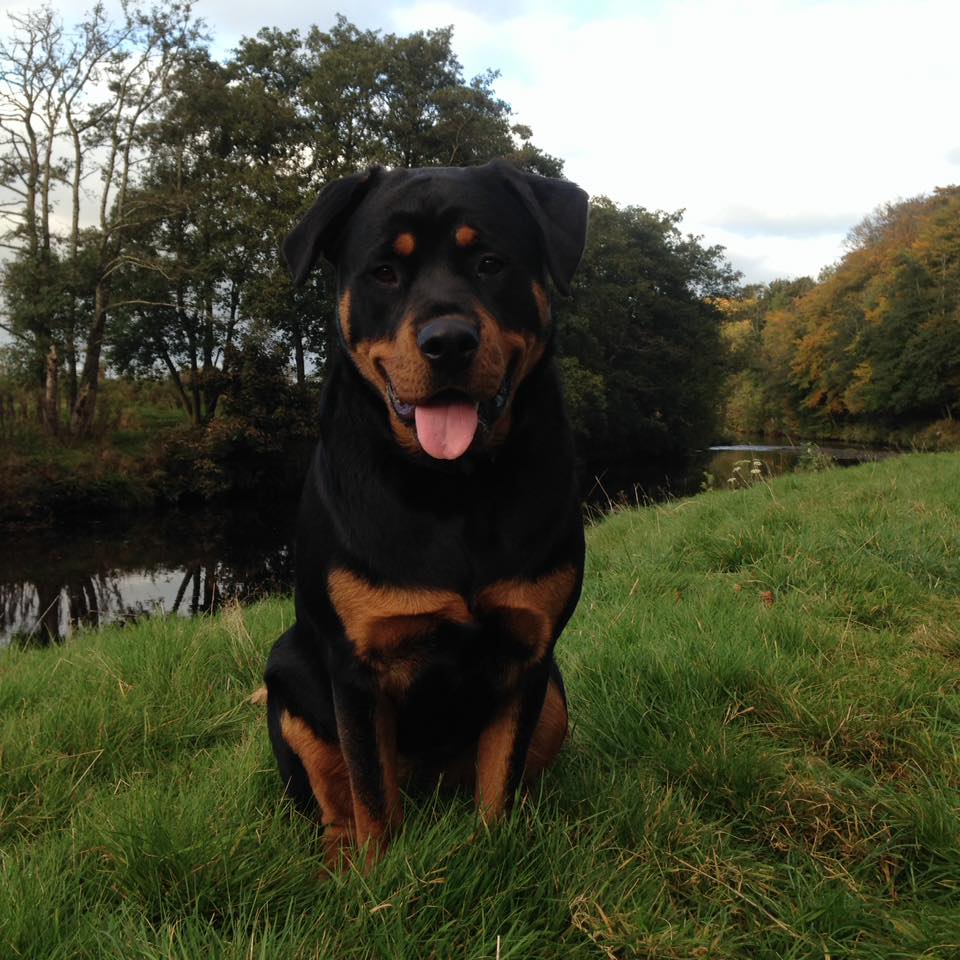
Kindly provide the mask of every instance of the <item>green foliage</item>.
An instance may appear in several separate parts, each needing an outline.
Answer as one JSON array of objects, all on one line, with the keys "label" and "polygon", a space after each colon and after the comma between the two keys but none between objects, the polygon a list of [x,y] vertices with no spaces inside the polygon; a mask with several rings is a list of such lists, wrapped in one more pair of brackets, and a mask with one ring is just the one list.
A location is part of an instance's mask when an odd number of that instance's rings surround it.
[{"label": "green foliage", "polygon": [[341,16],[328,32],[313,26],[305,32],[265,29],[243,41],[223,65],[201,50],[183,61],[172,90],[151,128],[152,153],[137,186],[138,200],[149,213],[140,228],[127,270],[116,282],[121,309],[113,326],[111,359],[120,370],[142,371],[162,366],[175,381],[195,424],[211,421],[219,400],[215,374],[226,347],[244,333],[280,333],[295,361],[298,383],[306,380],[308,353],[322,372],[330,348],[328,323],[334,312],[329,277],[295,290],[278,255],[282,240],[327,180],[373,165],[469,165],[506,155],[542,172],[559,173],[560,164],[531,145],[529,129],[510,125],[510,106],[493,94],[494,71],[466,80],[453,49],[451,28],[400,36],[361,30]]},{"label": "green foliage", "polygon": [[167,436],[156,465],[163,478],[161,493],[166,500],[207,499],[227,495],[251,496],[294,495],[299,491],[316,438],[315,417],[318,396],[315,384],[305,387],[292,383],[284,348],[247,337],[239,347],[228,347],[223,374],[221,414],[205,427],[184,428]]},{"label": "green foliage", "polygon": [[620,208],[602,197],[592,204],[586,253],[574,282],[572,300],[556,302],[557,343],[572,421],[577,432],[581,454],[591,461],[679,457],[713,439],[717,393],[724,368],[720,326],[721,315],[711,300],[732,292],[737,276],[723,258],[722,247],[703,248],[698,239],[680,234],[680,214],[653,213],[638,207]]},{"label": "green foliage", "polygon": [[801,472],[821,472],[835,467],[834,461],[827,455],[814,443],[808,442],[803,445],[803,451],[794,470]]},{"label": "green foliage", "polygon": [[959,731],[960,455],[924,455],[777,481],[615,515],[589,530],[584,596],[558,647],[573,719],[572,737],[542,783],[506,823],[487,830],[478,822],[469,796],[411,792],[403,831],[377,868],[331,876],[324,868],[316,828],[282,801],[262,709],[249,704],[271,642],[292,622],[291,602],[277,600],[189,622],[173,617],[79,636],[64,648],[0,652],[0,955],[42,957],[268,957],[513,958],[708,957],[724,960],[953,956],[960,937],[960,767],[956,747]]},{"label": "green foliage", "polygon": [[[361,30],[340,15],[329,30],[284,31],[268,28],[242,41],[222,63],[213,59],[188,4],[165,0],[147,9],[124,3],[116,18],[97,5],[77,26],[67,26],[50,7],[12,18],[12,37],[0,40],[6,147],[0,154],[0,182],[15,190],[4,231],[17,252],[3,269],[9,332],[17,339],[35,385],[55,383],[45,363],[54,346],[69,375],[70,430],[80,436],[92,427],[103,354],[120,373],[170,375],[192,424],[207,423],[216,415],[225,349],[244,335],[280,333],[294,358],[299,383],[326,363],[332,299],[322,282],[294,291],[279,257],[280,243],[326,181],[371,165],[468,165],[503,155],[540,172],[558,175],[562,164],[533,145],[529,128],[513,124],[509,105],[495,95],[493,70],[468,80],[454,52],[451,27],[401,36]],[[96,185],[96,225],[81,224],[81,198]]]}]

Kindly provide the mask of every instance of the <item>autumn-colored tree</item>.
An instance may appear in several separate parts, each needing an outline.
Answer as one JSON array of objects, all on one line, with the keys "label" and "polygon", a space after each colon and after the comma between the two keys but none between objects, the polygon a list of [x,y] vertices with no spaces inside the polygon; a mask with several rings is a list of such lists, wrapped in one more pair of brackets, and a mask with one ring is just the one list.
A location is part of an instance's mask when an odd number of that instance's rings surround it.
[{"label": "autumn-colored tree", "polygon": [[[920,423],[951,416],[960,395],[960,186],[935,189],[932,194],[880,207],[849,233],[846,254],[836,266],[823,272],[817,284],[772,310],[758,312],[748,293],[725,307],[728,339],[734,344],[749,343],[749,350],[735,349],[737,365],[730,383],[743,396],[754,390],[770,426],[802,433],[841,433],[849,426],[873,425],[877,432],[905,423]],[[756,420],[743,415],[744,404],[727,410],[731,427],[748,432],[756,427]],[[759,330],[750,324],[759,316]]]}]

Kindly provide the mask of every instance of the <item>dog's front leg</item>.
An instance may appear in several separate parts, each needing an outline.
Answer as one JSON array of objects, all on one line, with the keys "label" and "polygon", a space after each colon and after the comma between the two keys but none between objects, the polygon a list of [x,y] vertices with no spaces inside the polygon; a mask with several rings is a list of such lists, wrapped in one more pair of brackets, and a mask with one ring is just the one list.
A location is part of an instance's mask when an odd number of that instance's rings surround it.
[{"label": "dog's front leg", "polygon": [[478,741],[476,767],[476,801],[483,819],[489,823],[503,816],[521,783],[532,737],[541,713],[546,693],[549,671],[549,663],[545,660],[525,670],[491,723],[482,731]]},{"label": "dog's front leg", "polygon": [[395,711],[392,702],[383,693],[337,683],[334,687],[334,703],[340,744],[347,766],[351,788],[357,845],[363,849],[368,863],[374,862],[385,849],[390,836],[403,821],[397,776]]}]

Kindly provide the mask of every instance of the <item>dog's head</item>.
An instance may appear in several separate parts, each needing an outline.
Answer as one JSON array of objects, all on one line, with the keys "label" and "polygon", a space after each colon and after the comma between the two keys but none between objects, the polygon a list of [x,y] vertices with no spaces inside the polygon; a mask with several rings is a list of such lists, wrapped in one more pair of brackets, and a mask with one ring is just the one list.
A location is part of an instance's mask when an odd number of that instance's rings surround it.
[{"label": "dog's head", "polygon": [[524,173],[497,160],[480,168],[377,169],[330,183],[284,243],[283,252],[297,284],[301,284],[322,255],[337,267],[339,337],[360,373],[381,398],[397,442],[407,450],[440,459],[456,459],[471,449],[495,446],[508,435],[515,393],[543,356],[552,326],[546,276],[566,294],[584,248],[587,216],[587,195],[572,183]]}]

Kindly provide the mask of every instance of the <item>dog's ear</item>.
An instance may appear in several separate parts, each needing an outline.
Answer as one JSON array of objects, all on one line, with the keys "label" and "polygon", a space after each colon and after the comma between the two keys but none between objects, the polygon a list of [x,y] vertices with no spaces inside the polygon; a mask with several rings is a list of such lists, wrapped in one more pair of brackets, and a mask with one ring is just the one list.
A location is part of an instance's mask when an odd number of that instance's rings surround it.
[{"label": "dog's ear", "polygon": [[321,256],[335,264],[338,245],[344,229],[349,219],[359,204],[380,177],[383,168],[375,167],[365,173],[349,176],[329,183],[323,188],[314,204],[283,242],[282,247],[283,256],[297,286],[301,286]]},{"label": "dog's ear", "polygon": [[588,194],[575,184],[567,180],[548,178],[521,171],[506,161],[495,161],[495,165],[510,182],[539,228],[547,265],[555,285],[561,294],[569,295],[572,278],[581,260],[585,246],[588,215]]}]

